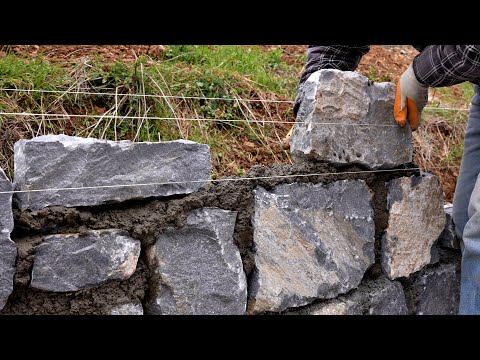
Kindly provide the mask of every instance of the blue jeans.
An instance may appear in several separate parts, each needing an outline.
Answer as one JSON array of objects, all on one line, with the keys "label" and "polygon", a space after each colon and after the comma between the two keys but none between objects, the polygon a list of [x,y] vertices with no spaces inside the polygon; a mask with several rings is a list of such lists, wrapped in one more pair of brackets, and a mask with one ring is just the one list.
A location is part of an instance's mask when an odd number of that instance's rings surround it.
[{"label": "blue jeans", "polygon": [[453,205],[453,219],[458,237],[461,239],[462,248],[461,281],[459,315],[480,314],[480,175],[480,86],[475,85],[475,94],[472,99],[467,127],[465,134],[463,155],[459,175],[456,186]]}]

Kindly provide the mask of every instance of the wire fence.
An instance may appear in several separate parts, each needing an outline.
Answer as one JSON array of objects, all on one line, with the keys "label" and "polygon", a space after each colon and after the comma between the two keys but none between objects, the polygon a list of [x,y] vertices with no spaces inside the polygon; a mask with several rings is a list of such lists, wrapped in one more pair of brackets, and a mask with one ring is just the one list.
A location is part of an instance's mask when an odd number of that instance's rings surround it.
[{"label": "wire fence", "polygon": [[[71,118],[91,118],[105,120],[119,119],[123,120],[186,121],[199,122],[208,121],[234,123],[239,123],[243,122],[263,124],[294,124],[294,121],[250,118],[244,113],[245,118],[239,119],[188,117],[174,117],[119,115],[115,112],[100,114],[80,114],[37,112],[16,112],[0,111],[0,116],[23,117],[30,117],[22,121],[48,121],[65,120]],[[80,94],[88,96],[121,96],[168,99],[186,99],[207,101],[211,100],[222,101],[235,101],[243,104],[254,103],[281,103],[294,104],[291,100],[228,98],[193,96],[149,94],[136,94],[132,93],[120,94],[116,92],[98,92],[63,90],[21,89],[5,88],[0,88],[0,91],[11,92],[27,92],[58,94]],[[425,171],[419,167],[417,168],[365,171],[334,173],[312,174],[300,174],[280,176],[229,178],[206,180],[210,182],[263,180],[307,176],[319,176],[351,174],[376,173],[394,171],[410,171],[414,170]],[[21,190],[2,192],[0,194],[50,191],[83,190],[105,188],[170,185],[174,184],[194,182],[206,182],[202,181],[190,181],[138,184],[116,184],[100,186],[91,186],[64,188],[41,189]],[[331,122],[313,122],[313,124],[329,126],[351,126],[396,127],[399,125],[391,124],[353,123]],[[430,107],[423,108],[428,111],[448,111],[469,112],[468,108]],[[429,171],[436,169],[458,168],[459,166],[450,165],[444,166],[430,167]]]},{"label": "wire fence", "polygon": [[[158,186],[179,184],[200,183],[212,183],[245,181],[283,179],[305,177],[313,177],[339,175],[350,175],[393,172],[410,171],[422,171],[421,167],[413,167],[415,168],[391,169],[365,170],[361,171],[330,172],[322,173],[297,174],[285,175],[276,175],[251,177],[229,178],[216,179],[196,180],[175,181],[146,183],[126,184],[119,184],[75,187],[53,188],[1,191],[0,194],[30,193],[43,192],[71,191],[90,190],[108,188],[140,187],[149,186]],[[444,167],[434,167],[437,168],[446,168]],[[451,166],[455,168],[459,166]]]}]

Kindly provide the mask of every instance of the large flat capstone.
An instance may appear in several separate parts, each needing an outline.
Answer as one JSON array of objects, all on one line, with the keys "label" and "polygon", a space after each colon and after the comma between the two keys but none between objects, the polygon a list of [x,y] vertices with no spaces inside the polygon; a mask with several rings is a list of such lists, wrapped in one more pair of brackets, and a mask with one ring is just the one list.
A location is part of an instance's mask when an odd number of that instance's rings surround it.
[{"label": "large flat capstone", "polygon": [[140,252],[140,241],[133,239],[124,231],[113,229],[106,230],[94,230],[86,234],[60,234],[46,236],[43,242],[37,247],[32,272],[31,288],[56,292],[69,292],[98,286],[110,280],[124,280],[129,278],[135,271]]},{"label": "large flat capstone", "polygon": [[381,259],[383,270],[390,279],[409,276],[431,262],[432,246],[444,229],[446,220],[443,204],[443,192],[438,177],[427,173],[421,173],[421,175],[394,179],[387,183],[387,203],[389,214],[388,226],[382,239],[382,248]]},{"label": "large flat capstone", "polygon": [[10,233],[13,231],[14,225],[12,209],[12,184],[5,175],[4,171],[0,169],[0,311],[5,305],[9,296],[13,290],[13,280],[15,272],[15,263],[17,252],[15,244],[10,238]]},{"label": "large flat capstone", "polygon": [[234,243],[233,235],[237,212],[224,210],[217,208],[201,208],[188,213],[186,226],[180,229],[170,229],[161,234],[156,243],[147,250],[147,256],[148,262],[154,273],[154,285],[151,289],[151,296],[147,304],[147,313],[152,314],[213,315],[235,315],[244,314],[246,309],[247,290],[246,279],[239,251]]},{"label": "large flat capstone", "polygon": [[252,278],[249,309],[256,313],[271,311],[278,312],[288,308],[306,305],[316,299],[332,298],[358,286],[366,270],[374,261],[374,231],[373,212],[371,204],[372,193],[363,180],[343,180],[328,185],[295,183],[279,185],[272,192],[260,187],[255,190],[255,212],[253,220],[255,269]]},{"label": "large flat capstone", "polygon": [[[29,140],[19,140],[14,145],[14,163],[15,171],[14,186],[16,190],[28,190],[88,187],[80,189],[18,193],[14,198],[20,209],[40,209],[48,206],[57,205],[69,207],[78,206],[90,206],[156,196],[166,196],[191,193],[205,185],[210,176],[211,166],[209,146],[185,140],[156,143],[143,142],[137,143],[128,140],[114,141],[58,135],[45,135]],[[166,183],[179,182],[174,184],[146,185],[140,186],[134,184]],[[125,185],[116,188],[111,185]]]},{"label": "large flat capstone", "polygon": [[299,162],[310,160],[321,160],[337,164],[358,163],[373,169],[384,168],[390,168],[412,161],[413,151],[411,129],[408,125],[402,129],[395,122],[393,115],[393,107],[395,92],[395,85],[391,83],[372,83],[364,76],[356,72],[344,71],[333,69],[324,69],[313,73],[304,84],[303,88],[304,96],[296,120],[290,142],[290,149],[294,161]]}]

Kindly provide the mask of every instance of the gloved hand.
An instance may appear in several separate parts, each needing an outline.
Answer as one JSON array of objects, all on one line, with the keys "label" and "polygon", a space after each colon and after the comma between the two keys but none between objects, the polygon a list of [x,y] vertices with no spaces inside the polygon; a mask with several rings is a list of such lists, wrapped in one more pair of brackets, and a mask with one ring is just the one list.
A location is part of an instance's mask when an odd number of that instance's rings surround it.
[{"label": "gloved hand", "polygon": [[406,124],[407,118],[413,131],[417,129],[421,120],[421,113],[428,100],[428,86],[421,84],[415,76],[412,62],[405,72],[401,76],[397,85],[394,106],[394,117],[397,124],[403,128]]}]

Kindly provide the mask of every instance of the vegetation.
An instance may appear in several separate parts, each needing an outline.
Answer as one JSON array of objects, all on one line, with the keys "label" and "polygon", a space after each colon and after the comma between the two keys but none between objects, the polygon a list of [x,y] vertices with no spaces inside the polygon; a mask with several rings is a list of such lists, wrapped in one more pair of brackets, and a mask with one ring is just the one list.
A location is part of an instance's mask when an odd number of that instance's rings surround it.
[{"label": "vegetation", "polygon": [[[298,76],[306,59],[303,51],[289,53],[282,46],[240,46],[168,45],[155,57],[143,53],[130,62],[120,56],[113,61],[100,54],[54,61],[41,52],[33,56],[23,55],[6,46],[0,49],[0,165],[11,179],[13,175],[13,145],[17,140],[50,133],[118,140],[128,139],[134,141],[163,141],[187,139],[211,145],[213,177],[242,175],[253,165],[290,162],[289,151],[284,150],[282,140],[294,122],[292,102],[296,95]],[[447,110],[425,109],[423,125],[414,134],[415,161],[424,169],[440,176],[448,199],[451,200],[462,152],[462,146],[467,113]],[[449,88],[431,89],[429,108],[467,108],[473,93],[473,85],[465,83]],[[392,81],[397,74],[390,70],[369,65],[361,71],[373,81]],[[437,166],[449,166],[445,171]]]}]

